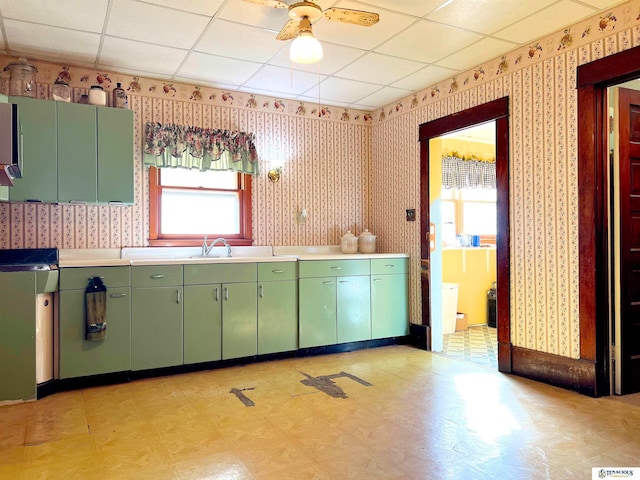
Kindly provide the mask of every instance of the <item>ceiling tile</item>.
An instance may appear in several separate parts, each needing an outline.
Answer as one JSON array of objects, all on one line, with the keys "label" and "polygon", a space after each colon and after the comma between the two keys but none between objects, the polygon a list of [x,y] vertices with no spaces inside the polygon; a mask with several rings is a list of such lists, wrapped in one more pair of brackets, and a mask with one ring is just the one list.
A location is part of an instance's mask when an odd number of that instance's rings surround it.
[{"label": "ceiling tile", "polygon": [[398,35],[375,49],[378,52],[428,63],[432,63],[468,46],[474,42],[479,41],[482,37],[481,35],[425,20],[421,20],[416,23]]},{"label": "ceiling tile", "polygon": [[176,76],[185,77],[205,81],[212,85],[223,84],[230,84],[241,85],[255,73],[262,65],[258,63],[245,61],[200,53],[196,52],[191,52],[184,63],[176,73]]},{"label": "ceiling tile", "polygon": [[467,0],[453,0],[426,17],[430,20],[485,34],[491,34],[543,9],[557,0],[475,0],[471,3]]},{"label": "ceiling tile", "polygon": [[145,2],[175,9],[212,17],[218,10],[222,4],[224,0],[180,0],[178,3],[174,0],[145,0]]},{"label": "ceiling tile", "polygon": [[495,33],[494,36],[519,43],[524,43],[542,37],[545,33],[559,30],[566,26],[573,24],[595,12],[592,8],[567,0],[563,0],[523,20]]},{"label": "ceiling tile", "polygon": [[94,62],[98,52],[100,38],[99,34],[83,32],[11,20],[5,20],[4,24],[7,42],[5,47],[11,51],[16,51],[42,59],[59,58],[67,62]]},{"label": "ceiling tile", "polygon": [[343,102],[348,104],[353,103],[362,98],[371,94],[382,87],[378,85],[333,77],[329,77],[318,86],[309,91],[305,92],[305,96],[317,99],[320,98],[321,102],[334,101],[339,102]]},{"label": "ceiling tile", "polygon": [[[242,91],[247,93],[251,93],[257,95],[269,96],[273,97],[274,96],[272,91],[263,89],[243,86]],[[296,94],[279,92],[277,96],[280,98],[295,99],[299,96]]]},{"label": "ceiling tile", "polygon": [[51,1],[31,0],[0,0],[0,8],[3,19],[13,19],[74,29],[82,31],[101,32],[103,28],[105,14],[107,10],[108,0],[93,0],[89,9],[86,0],[61,0]]},{"label": "ceiling tile", "polygon": [[516,48],[519,45],[509,42],[493,38],[485,38],[437,62],[438,66],[459,70],[465,70],[477,66],[482,62],[496,58]]},{"label": "ceiling tile", "polygon": [[[297,99],[301,103],[305,103],[306,109],[308,111],[320,105],[326,106],[327,102],[323,99],[320,99],[320,103],[318,97],[302,96],[298,96]],[[345,108],[350,107],[351,103],[349,102],[345,102],[331,101],[330,106],[333,107],[343,107]]]},{"label": "ceiling tile", "polygon": [[215,20],[209,27],[207,31],[193,50],[211,54],[259,62],[266,62],[287,45],[281,41],[276,40],[272,32],[267,30],[222,20]]},{"label": "ceiling tile", "polygon": [[[425,0],[421,1],[411,0],[364,0],[358,4],[361,4],[359,10],[373,11],[380,14],[381,17],[386,14],[386,10],[391,10],[415,16],[422,17],[438,8],[442,5],[446,4],[448,0]],[[371,8],[370,8],[366,5],[371,5]],[[377,7],[382,10],[376,10]],[[341,3],[337,4],[342,7]]]},{"label": "ceiling tile", "polygon": [[289,58],[289,48],[290,44],[288,41],[283,50],[268,62],[270,64],[287,68],[292,68],[312,73],[331,74],[343,68],[366,53],[364,50],[355,49],[322,41],[323,55],[323,59],[313,64],[299,64],[291,62]]},{"label": "ceiling tile", "polygon": [[[380,20],[376,25],[366,27],[322,19],[314,24],[313,29],[315,36],[321,41],[325,41],[362,49],[370,50],[403,30],[416,20],[414,17],[395,13],[386,13],[380,16]],[[350,1],[340,2],[340,7],[355,9],[360,9],[363,5]]]},{"label": "ceiling tile", "polygon": [[357,104],[362,107],[365,107],[369,109],[373,109],[380,105],[387,105],[401,98],[411,95],[413,92],[410,90],[401,89],[392,87],[385,87],[365,97],[358,100]]},{"label": "ceiling tile", "polygon": [[108,21],[107,34],[114,36],[161,45],[179,48],[191,48],[206,27],[210,20],[208,17],[130,0],[113,0],[112,6]]},{"label": "ceiling tile", "polygon": [[109,67],[118,66],[124,68],[159,73],[165,75],[172,75],[176,70],[187,54],[187,50],[176,49],[162,46],[152,45],[114,37],[106,37],[102,47],[99,62],[100,66]]},{"label": "ceiling tile", "polygon": [[293,70],[285,68],[266,65],[242,85],[248,87],[270,90],[279,93],[285,93],[298,95],[307,91],[324,78],[316,74]]},{"label": "ceiling tile", "polygon": [[343,69],[337,72],[335,76],[356,80],[364,80],[373,83],[384,85],[394,82],[424,67],[424,64],[396,57],[392,57],[376,53],[368,53]]},{"label": "ceiling tile", "polygon": [[599,9],[604,9],[612,7],[619,4],[626,3],[626,0],[582,0],[582,3],[584,3]]},{"label": "ceiling tile", "polygon": [[458,73],[458,71],[440,67],[434,65],[430,65],[394,83],[392,86],[415,91],[425,88],[425,86],[432,85],[452,76]]}]

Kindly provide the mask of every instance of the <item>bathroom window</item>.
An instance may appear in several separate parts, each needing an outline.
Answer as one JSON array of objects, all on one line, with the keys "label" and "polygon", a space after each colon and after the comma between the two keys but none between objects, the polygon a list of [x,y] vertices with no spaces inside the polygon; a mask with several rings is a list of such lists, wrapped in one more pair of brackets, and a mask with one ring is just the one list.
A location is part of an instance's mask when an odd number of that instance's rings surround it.
[{"label": "bathroom window", "polygon": [[200,245],[205,234],[211,238],[224,237],[231,245],[251,245],[251,176],[231,171],[202,171],[176,168],[161,168],[150,167],[150,246],[177,246]]},{"label": "bathroom window", "polygon": [[496,189],[451,189],[443,188],[441,196],[442,200],[441,212],[442,218],[442,239],[445,245],[456,245],[456,234],[480,235],[482,244],[495,244],[497,227]]}]

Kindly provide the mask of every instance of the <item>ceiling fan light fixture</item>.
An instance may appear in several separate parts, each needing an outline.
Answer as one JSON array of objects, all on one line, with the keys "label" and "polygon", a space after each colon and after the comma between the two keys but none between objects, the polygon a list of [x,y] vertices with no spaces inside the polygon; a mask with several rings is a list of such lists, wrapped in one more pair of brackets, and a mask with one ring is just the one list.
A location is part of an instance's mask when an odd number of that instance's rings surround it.
[{"label": "ceiling fan light fixture", "polygon": [[310,64],[320,61],[323,57],[323,51],[322,46],[318,40],[313,35],[309,18],[305,16],[300,22],[298,35],[293,41],[290,47],[290,60],[293,62],[303,64]]}]

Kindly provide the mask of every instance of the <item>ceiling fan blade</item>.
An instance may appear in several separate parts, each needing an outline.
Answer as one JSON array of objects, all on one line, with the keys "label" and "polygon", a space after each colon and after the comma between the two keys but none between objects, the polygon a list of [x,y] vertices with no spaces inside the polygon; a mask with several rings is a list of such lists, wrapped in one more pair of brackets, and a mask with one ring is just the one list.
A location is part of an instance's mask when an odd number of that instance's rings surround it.
[{"label": "ceiling fan blade", "polygon": [[365,11],[337,8],[333,7],[325,10],[323,16],[329,20],[358,25],[363,26],[371,26],[379,22],[379,14]]},{"label": "ceiling fan blade", "polygon": [[296,20],[290,19],[284,26],[281,30],[276,37],[277,40],[289,40],[294,38],[298,35],[299,27],[298,29],[299,22]]},{"label": "ceiling fan blade", "polygon": [[289,5],[281,1],[277,0],[244,0],[244,1],[255,4],[262,5],[275,8],[289,8]]}]

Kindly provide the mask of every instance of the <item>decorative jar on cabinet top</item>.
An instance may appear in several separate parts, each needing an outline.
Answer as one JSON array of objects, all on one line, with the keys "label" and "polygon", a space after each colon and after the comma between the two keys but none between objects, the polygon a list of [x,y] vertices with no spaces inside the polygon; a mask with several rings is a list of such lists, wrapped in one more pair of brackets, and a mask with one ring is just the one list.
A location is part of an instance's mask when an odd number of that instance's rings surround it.
[{"label": "decorative jar on cabinet top", "polygon": [[9,87],[9,96],[22,96],[35,98],[36,94],[36,78],[37,68],[33,65],[28,63],[25,58],[19,58],[18,61],[11,62],[3,69],[10,72]]},{"label": "decorative jar on cabinet top", "polygon": [[349,229],[341,238],[341,249],[342,253],[350,254],[353,253],[357,253],[358,249],[358,239]]},{"label": "decorative jar on cabinet top", "polygon": [[376,235],[373,234],[366,229],[358,236],[358,249],[360,253],[376,253]]},{"label": "decorative jar on cabinet top", "polygon": [[88,98],[89,104],[99,106],[106,106],[106,93],[101,86],[97,85],[92,85],[89,91]]}]

